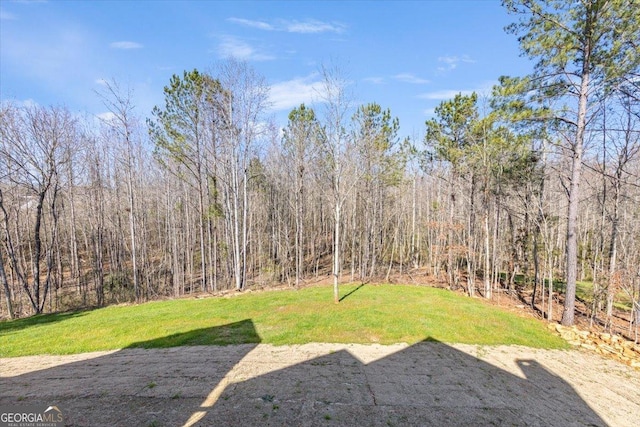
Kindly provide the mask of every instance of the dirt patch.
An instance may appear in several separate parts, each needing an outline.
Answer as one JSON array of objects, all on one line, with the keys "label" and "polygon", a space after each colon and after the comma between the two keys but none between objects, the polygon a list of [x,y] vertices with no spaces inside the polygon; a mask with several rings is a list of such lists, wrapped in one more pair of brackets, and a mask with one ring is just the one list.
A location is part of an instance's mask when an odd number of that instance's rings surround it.
[{"label": "dirt patch", "polygon": [[293,346],[252,345],[183,347],[157,350],[132,349],[67,356],[40,356],[0,359],[0,405],[35,403],[59,406],[68,425],[84,426],[267,425],[326,426],[335,425],[518,425],[535,426],[558,425],[597,425],[628,426],[640,419],[640,373],[620,363],[580,350],[560,351],[540,350],[515,346],[450,345],[437,342],[425,342],[414,345],[368,345],[312,344]]}]

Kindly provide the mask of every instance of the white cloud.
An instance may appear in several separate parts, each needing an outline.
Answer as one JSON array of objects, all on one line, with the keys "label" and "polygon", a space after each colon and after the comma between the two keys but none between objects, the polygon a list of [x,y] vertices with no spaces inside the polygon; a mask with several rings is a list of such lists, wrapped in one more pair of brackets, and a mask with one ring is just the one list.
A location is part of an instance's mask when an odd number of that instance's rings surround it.
[{"label": "white cloud", "polygon": [[362,80],[368,83],[379,85],[384,83],[384,78],[380,77],[367,77],[369,78],[365,78]]},{"label": "white cloud", "polygon": [[108,123],[112,122],[115,118],[115,114],[111,112],[104,112],[96,115],[97,118],[104,122]]},{"label": "white cloud", "polygon": [[218,48],[218,52],[222,57],[227,58],[232,57],[241,60],[264,61],[276,59],[273,56],[257,52],[256,49],[244,41],[232,36],[224,36]]},{"label": "white cloud", "polygon": [[72,74],[76,81],[86,68],[89,62],[86,58],[90,56],[91,52],[88,48],[86,33],[71,26],[60,30],[48,28],[42,29],[47,32],[47,36],[43,38],[41,32],[30,31],[23,28],[16,30],[14,37],[7,37],[2,39],[2,61],[18,68],[23,75],[38,78],[40,83],[45,82],[50,83],[67,81]]},{"label": "white cloud", "polygon": [[395,79],[402,82],[414,84],[425,84],[430,83],[430,81],[416,76],[414,74],[408,73],[402,73],[394,76],[392,77]]},{"label": "white cloud", "polygon": [[314,20],[309,20],[301,22],[295,21],[285,23],[286,31],[294,33],[321,33],[328,32],[341,33],[345,31],[346,27],[344,24],[338,23],[330,23]]},{"label": "white cloud", "polygon": [[114,42],[110,43],[109,47],[116,49],[138,49],[143,48],[143,45],[139,43],[130,41],[121,41],[117,42]]},{"label": "white cloud", "polygon": [[[94,44],[96,36],[85,24],[66,20],[44,19],[37,27],[21,25],[6,25],[4,20],[0,24],[10,36],[4,37],[4,31],[0,43],[3,66],[13,69],[39,93],[37,98],[37,102],[50,103],[62,102],[68,105],[79,105],[84,107],[95,102],[90,92],[94,87],[94,81],[105,74],[105,58],[100,55],[100,48]],[[7,94],[19,90],[19,85],[13,88],[7,88]],[[18,91],[15,96],[21,97]],[[5,1],[0,0],[3,7]],[[102,47],[108,47],[108,42]]]},{"label": "white cloud", "polygon": [[457,94],[461,94],[465,96],[471,95],[474,91],[480,97],[489,96],[494,85],[499,83],[496,81],[485,81],[473,89],[462,90],[458,89],[442,90],[430,92],[425,93],[417,96],[418,98],[432,100],[446,100],[453,99]]},{"label": "white cloud", "polygon": [[16,15],[9,12],[3,11],[5,10],[0,10],[0,20],[17,20],[17,16]]},{"label": "white cloud", "polygon": [[39,105],[36,101],[31,98],[29,98],[19,102],[22,106],[27,107],[35,107]]},{"label": "white cloud", "polygon": [[440,90],[438,91],[429,92],[424,94],[418,95],[418,98],[424,99],[435,100],[446,100],[453,99],[457,94],[461,94],[464,96],[470,95],[474,90]]},{"label": "white cloud", "polygon": [[232,17],[227,19],[228,21],[242,25],[263,30],[271,31],[276,29],[272,25],[265,22],[260,21],[256,21],[240,18]]},{"label": "white cloud", "polygon": [[249,27],[269,31],[281,31],[293,33],[310,34],[324,33],[328,32],[339,33],[343,33],[346,28],[345,24],[338,22],[325,22],[313,19],[301,21],[293,20],[279,20],[274,23],[233,17],[226,19],[230,22]]},{"label": "white cloud", "polygon": [[307,104],[312,104],[319,94],[323,87],[323,82],[313,79],[317,76],[313,75],[305,78],[298,78],[274,84],[270,88],[270,101],[274,111],[286,110],[294,108],[303,103]]},{"label": "white cloud", "polygon": [[444,56],[438,57],[438,62],[445,64],[445,66],[438,67],[437,70],[441,72],[450,71],[457,68],[459,63],[475,63],[476,61],[472,59],[467,55],[457,56],[453,55]]},{"label": "white cloud", "polygon": [[440,56],[442,57],[438,57],[438,62],[442,62],[446,64],[454,64],[458,62],[458,58],[455,56]]},{"label": "white cloud", "polygon": [[23,107],[30,108],[39,106],[39,103],[31,98],[21,100],[17,99],[5,98],[0,100],[0,106],[10,105],[16,107]]}]

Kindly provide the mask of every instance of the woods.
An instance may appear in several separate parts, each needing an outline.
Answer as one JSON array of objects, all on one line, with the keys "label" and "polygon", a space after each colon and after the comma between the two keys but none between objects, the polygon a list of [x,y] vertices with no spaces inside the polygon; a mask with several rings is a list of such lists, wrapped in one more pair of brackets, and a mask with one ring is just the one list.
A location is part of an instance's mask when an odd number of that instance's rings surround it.
[{"label": "woods", "polygon": [[421,136],[406,136],[393,112],[373,100],[356,106],[345,70],[322,67],[322,86],[313,103],[292,109],[285,125],[269,118],[269,85],[248,63],[229,59],[207,71],[193,70],[173,75],[164,89],[164,103],[147,112],[137,109],[134,93],[116,81],[106,82],[98,96],[109,113],[96,118],[78,116],[59,106],[24,105],[3,100],[0,113],[0,275],[3,316],[12,318],[58,310],[173,297],[232,289],[243,290],[285,283],[293,287],[328,277],[334,282],[334,301],[339,302],[339,283],[420,275],[443,281],[450,289],[464,289],[468,295],[489,298],[496,292],[514,292],[517,287],[530,290],[530,303],[548,319],[562,307],[564,325],[574,323],[576,286],[588,282],[588,312],[583,314],[611,328],[615,303],[626,304],[625,321],[640,323],[640,21],[640,9],[625,7],[624,2],[592,0],[575,4],[551,1],[504,1],[517,20],[508,30],[518,36],[522,52],[536,62],[532,75],[502,78],[491,94],[460,94],[441,103],[426,123]]}]

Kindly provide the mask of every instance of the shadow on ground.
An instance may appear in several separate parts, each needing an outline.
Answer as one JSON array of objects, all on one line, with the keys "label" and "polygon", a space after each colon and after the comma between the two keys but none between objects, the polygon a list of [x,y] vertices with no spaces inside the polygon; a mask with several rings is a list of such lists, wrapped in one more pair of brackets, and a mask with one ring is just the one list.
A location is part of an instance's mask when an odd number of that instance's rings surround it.
[{"label": "shadow on ground", "polygon": [[60,322],[71,318],[84,316],[90,309],[80,311],[72,311],[46,314],[42,314],[10,321],[0,321],[0,334],[15,332],[31,327]]},{"label": "shadow on ground", "polygon": [[[260,339],[250,319],[229,325],[165,337],[163,342],[142,342],[123,350],[0,379],[0,405],[37,403],[56,406],[62,410],[68,425],[87,426],[171,426],[189,425],[210,426],[350,426],[463,425],[572,426],[606,425],[570,385],[534,360],[517,360],[522,376],[513,374],[433,339],[364,361],[345,348],[313,358],[304,346],[284,347],[258,346]],[[230,334],[235,331],[252,332],[252,343],[226,346],[183,345],[209,343],[217,336]],[[183,346],[148,350],[143,347]]]}]

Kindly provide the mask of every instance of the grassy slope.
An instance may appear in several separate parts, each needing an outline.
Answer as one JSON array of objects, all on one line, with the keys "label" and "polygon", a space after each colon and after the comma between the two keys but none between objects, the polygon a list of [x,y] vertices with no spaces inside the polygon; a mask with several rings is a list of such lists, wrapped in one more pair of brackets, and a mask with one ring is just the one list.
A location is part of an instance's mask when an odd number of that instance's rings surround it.
[{"label": "grassy slope", "polygon": [[500,344],[514,344],[545,348],[566,348],[566,344],[558,337],[549,333],[541,322],[500,310],[476,299],[472,299],[444,290],[425,287],[393,285],[343,285],[340,294],[348,296],[338,305],[333,304],[331,287],[313,287],[305,289],[244,294],[229,298],[188,299],[154,302],[133,306],[120,306],[82,312],[47,315],[0,323],[0,357],[40,354],[66,354],[131,347],[171,347],[180,345],[225,344],[260,342],[279,345],[313,342],[360,343],[413,343],[430,339],[449,343]]}]

